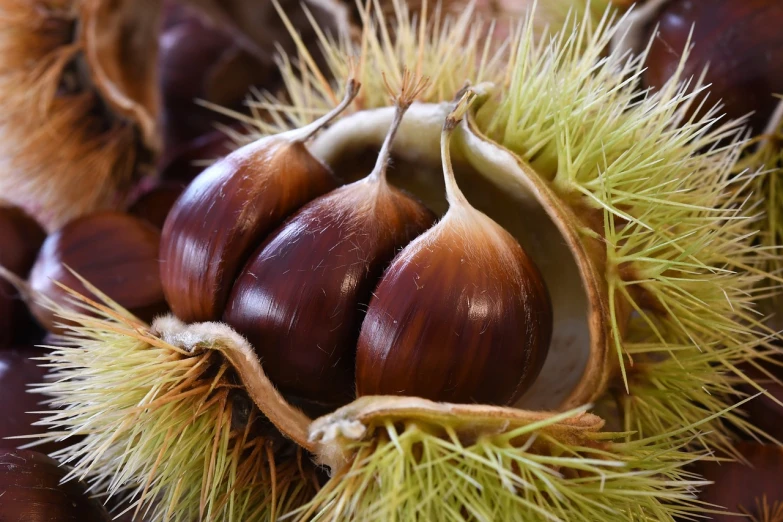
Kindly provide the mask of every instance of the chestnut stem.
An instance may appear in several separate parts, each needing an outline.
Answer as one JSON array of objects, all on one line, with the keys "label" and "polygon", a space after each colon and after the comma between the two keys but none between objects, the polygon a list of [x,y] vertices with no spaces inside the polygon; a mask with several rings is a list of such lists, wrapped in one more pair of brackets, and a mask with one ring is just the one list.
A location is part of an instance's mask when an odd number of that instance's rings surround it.
[{"label": "chestnut stem", "polygon": [[392,144],[401,124],[403,117],[411,103],[404,103],[400,101],[395,108],[395,114],[388,133],[385,138],[381,148],[375,165],[373,170],[367,178],[368,181],[375,182],[385,182],[387,169],[389,164],[389,158],[391,151]]},{"label": "chestnut stem", "polygon": [[358,93],[361,85],[357,80],[350,78],[346,85],[346,91],[343,100],[336,107],[326,114],[313,122],[300,128],[285,134],[293,141],[298,141],[303,142],[308,140],[343,112],[352,102]]},{"label": "chestnut stem", "polygon": [[451,159],[450,148],[451,138],[454,130],[461,122],[471,103],[477,96],[473,90],[469,89],[463,95],[452,112],[447,117],[444,123],[441,135],[441,153],[446,190],[447,200],[451,208],[471,206],[457,184]]}]

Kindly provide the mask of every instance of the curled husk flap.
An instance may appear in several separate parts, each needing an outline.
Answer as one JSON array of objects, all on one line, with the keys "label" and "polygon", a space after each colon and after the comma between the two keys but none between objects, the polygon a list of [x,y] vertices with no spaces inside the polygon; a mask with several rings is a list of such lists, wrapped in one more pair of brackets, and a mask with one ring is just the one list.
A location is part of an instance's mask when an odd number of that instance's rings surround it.
[{"label": "curled husk flap", "polygon": [[142,171],[160,145],[157,126],[158,104],[156,69],[157,34],[160,9],[159,2],[146,1],[3,0],[0,4],[0,131],[3,137],[0,147],[3,174],[0,178],[0,197],[24,208],[49,230],[55,229],[71,219],[95,209],[121,206],[125,191]]},{"label": "curled husk flap", "polygon": [[[296,511],[297,520],[406,520],[416,517],[434,521],[459,520],[538,520],[621,521],[641,519],[672,520],[674,515],[688,516],[702,509],[692,499],[691,489],[705,484],[680,468],[694,456],[678,452],[659,440],[617,442],[618,434],[601,433],[603,420],[580,409],[559,414],[530,412],[509,408],[438,403],[410,397],[372,397],[368,395],[311,424],[311,438],[320,444],[319,454],[336,472],[311,503]],[[666,503],[659,502],[657,495],[666,496]]]}]

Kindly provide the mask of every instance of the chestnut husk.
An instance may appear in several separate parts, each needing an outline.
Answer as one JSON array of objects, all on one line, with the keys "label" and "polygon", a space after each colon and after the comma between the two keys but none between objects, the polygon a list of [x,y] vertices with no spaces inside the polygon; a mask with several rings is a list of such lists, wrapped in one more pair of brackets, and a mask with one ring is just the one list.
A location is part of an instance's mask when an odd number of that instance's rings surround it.
[{"label": "chestnut husk", "polygon": [[149,0],[93,1],[89,2],[36,0],[29,2],[4,0],[0,5],[2,59],[0,59],[1,106],[4,113],[2,155],[7,162],[0,180],[0,192],[5,200],[24,208],[50,232],[76,217],[97,209],[121,207],[133,183],[149,171],[152,157],[159,151],[160,143],[156,121],[158,116],[158,93],[155,76],[159,4]]},{"label": "chestnut husk", "polygon": [[[640,440],[632,433],[601,433],[602,421],[582,409],[554,415],[543,410],[564,410],[599,398],[610,381],[626,393],[639,392],[635,380],[645,377],[634,373],[624,383],[625,356],[632,354],[649,369],[650,380],[676,343],[677,355],[691,354],[698,348],[714,358],[707,365],[716,381],[722,364],[755,356],[759,334],[745,324],[746,315],[727,307],[735,298],[743,311],[751,307],[743,298],[753,277],[716,276],[712,266],[738,268],[741,261],[757,261],[745,242],[736,240],[735,232],[744,239],[749,220],[726,220],[725,206],[733,210],[741,203],[722,192],[718,195],[707,190],[714,183],[723,189],[727,182],[730,154],[703,165],[694,159],[700,152],[683,145],[672,146],[678,154],[668,168],[643,171],[656,162],[634,162],[631,170],[605,172],[597,166],[627,157],[615,149],[617,156],[601,156],[607,146],[621,142],[631,153],[638,144],[646,144],[645,153],[669,153],[667,138],[656,142],[650,136],[669,137],[683,116],[675,107],[684,101],[671,93],[659,105],[640,99],[622,88],[637,64],[611,54],[600,68],[594,65],[604,53],[606,38],[591,40],[588,31],[575,33],[574,46],[556,56],[566,65],[551,62],[535,54],[537,48],[531,43],[530,69],[521,67],[494,77],[507,88],[509,106],[497,105],[492,89],[484,86],[488,106],[470,112],[459,132],[455,156],[460,155],[461,177],[472,186],[469,193],[490,210],[505,218],[501,224],[519,234],[513,223],[524,218],[526,226],[550,240],[538,242],[529,238],[534,255],[551,256],[541,272],[552,281],[557,312],[573,313],[574,323],[555,326],[555,358],[547,378],[535,382],[535,392],[517,405],[534,411],[484,406],[439,404],[408,398],[365,397],[311,424],[296,414],[265,381],[262,366],[246,352],[222,351],[259,407],[283,432],[313,451],[336,472],[308,512],[366,520],[379,511],[389,514],[408,507],[408,513],[471,513],[478,508],[505,520],[517,515],[534,519],[537,508],[566,519],[575,497],[586,500],[579,514],[596,520],[623,520],[623,515],[671,520],[674,514],[699,514],[691,503],[694,480],[679,472],[683,462],[694,459],[701,439],[694,434],[703,428],[720,428],[711,422],[726,412],[720,407],[704,421],[641,428],[646,435]],[[672,224],[683,227],[688,241],[709,228],[709,239],[685,249],[699,262],[678,271],[694,279],[693,271],[704,277],[688,287],[703,299],[693,306],[687,295],[676,294],[667,301],[647,289],[658,281],[643,277],[668,261],[657,256],[640,260],[636,249],[625,252],[632,260],[616,266],[618,250],[638,234],[655,246],[681,246],[682,237],[649,236],[640,228],[635,235],[623,235],[635,230],[638,210],[627,202],[635,197],[634,191],[619,196],[604,181],[651,189],[686,181],[702,189],[665,191],[655,206],[642,198],[633,201],[651,213],[669,218],[666,227],[658,221],[654,232],[664,232]],[[613,134],[614,142],[601,142],[582,165],[591,172],[566,171],[575,158],[557,155],[560,133],[543,150],[530,150],[524,137],[505,138],[502,123],[493,129],[492,115],[513,114],[520,117],[536,114],[538,93],[576,95],[556,115],[571,133],[563,132],[564,140],[581,138],[601,127],[588,117],[596,113],[635,126],[633,136]],[[402,140],[398,162],[431,163],[434,135],[450,109],[442,100],[453,95],[459,63],[472,63],[476,46],[449,46],[465,53],[433,53],[426,43],[418,49],[450,73],[426,98]],[[183,358],[210,350],[222,339],[216,333],[220,324],[176,325],[168,330],[159,322],[150,330],[113,322],[96,323],[100,332],[123,334],[115,347],[84,335],[94,348],[108,351],[142,337],[144,350],[157,350],[167,342],[181,341],[169,351]],[[361,111],[355,118],[346,117],[315,142],[317,154],[337,166],[346,150],[375,143],[387,126],[389,110]],[[445,477],[437,491],[417,474],[410,482],[394,479],[438,465]],[[633,319],[649,315],[672,331],[672,337],[660,341]],[[678,314],[660,310],[684,302],[704,315],[680,329]],[[434,192],[431,171],[413,169],[401,182]],[[529,79],[543,81],[544,90],[520,88],[532,66],[552,67]],[[597,167],[600,173],[589,190],[580,184]],[[426,450],[437,447],[448,453],[433,462]],[[575,59],[587,34],[588,59]],[[670,262],[665,273],[655,274],[665,282],[678,265]],[[415,50],[401,50],[401,62],[415,59]],[[369,58],[364,79],[378,77]],[[691,161],[705,171],[677,170]],[[607,106],[584,104],[607,95]],[[619,92],[624,110],[609,104]],[[62,357],[59,368],[79,373]],[[124,463],[98,462],[103,471]],[[638,111],[639,121],[623,119],[629,112]],[[533,126],[518,125],[512,129],[523,134]],[[533,469],[534,486],[522,478]],[[630,300],[644,305],[633,315]],[[702,383],[709,393],[715,381]],[[90,379],[90,365],[80,375]],[[69,389],[52,387],[68,397]],[[541,504],[521,503],[532,497]],[[483,465],[480,476],[469,473]],[[701,196],[691,205],[688,195]],[[207,331],[212,337],[190,336]],[[411,505],[392,502],[413,499]],[[469,490],[471,497],[456,496]]]}]

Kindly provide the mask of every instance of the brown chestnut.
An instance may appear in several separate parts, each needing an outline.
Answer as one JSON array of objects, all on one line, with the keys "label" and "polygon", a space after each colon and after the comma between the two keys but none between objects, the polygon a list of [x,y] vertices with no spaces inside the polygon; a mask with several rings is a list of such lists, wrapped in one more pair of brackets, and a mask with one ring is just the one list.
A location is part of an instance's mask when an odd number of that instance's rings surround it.
[{"label": "brown chestnut", "polygon": [[129,213],[149,223],[159,230],[162,229],[168,214],[176,201],[185,189],[182,184],[174,182],[163,182],[140,194],[131,205],[128,210]]},{"label": "brown chestnut", "polygon": [[[39,224],[17,207],[0,207],[0,265],[17,276],[24,278],[32,266],[38,251],[45,238],[45,233]],[[19,336],[20,326],[25,323],[25,315],[24,306],[17,296],[17,292],[9,282],[0,277],[0,345],[5,345],[12,342],[14,338]]]},{"label": "brown chestnut", "polygon": [[749,124],[756,133],[763,131],[779,100],[774,95],[783,93],[783,34],[780,28],[783,23],[783,3],[778,0],[671,0],[659,11],[657,20],[650,24],[650,32],[658,24],[658,35],[654,38],[647,60],[643,81],[649,87],[660,88],[676,70],[693,26],[692,40],[693,48],[686,62],[682,77],[699,76],[704,68],[709,66],[704,82],[710,84],[708,102],[704,105],[709,108],[720,101],[727,116],[731,118],[739,118],[753,111]]},{"label": "brown chestnut", "polygon": [[696,463],[693,470],[712,483],[704,487],[698,496],[700,501],[726,508],[726,513],[709,514],[712,522],[733,522],[744,519],[737,516],[738,512],[755,518],[745,520],[765,520],[764,511],[774,511],[774,507],[783,503],[783,483],[780,479],[783,468],[783,448],[776,445],[767,445],[754,442],[741,442],[734,447],[746,462],[725,462],[701,461]]},{"label": "brown chestnut", "polygon": [[251,86],[272,87],[277,80],[271,57],[263,62],[240,47],[235,36],[201,20],[198,15],[191,13],[163,32],[160,38],[159,66],[163,107],[163,124],[167,148],[177,147],[213,130],[216,122],[228,123],[232,119],[200,104],[198,100],[204,100],[222,107],[238,111],[247,110],[243,103]]},{"label": "brown chestnut", "polygon": [[[777,356],[761,362],[756,362],[760,367],[747,363],[740,365],[741,370],[763,389],[767,391],[769,395],[761,394],[743,405],[742,409],[747,416],[747,420],[754,426],[779,441],[783,441],[783,393],[783,384],[779,381],[783,380],[783,356]],[[758,394],[758,389],[746,383],[742,383],[737,388],[747,396],[752,396]]]},{"label": "brown chestnut", "polygon": [[[73,308],[69,294],[54,282],[58,282],[88,297],[96,298],[70,270],[74,271],[110,298],[143,320],[150,321],[153,317],[166,311],[166,305],[160,280],[158,260],[160,233],[152,225],[127,214],[106,211],[76,219],[48,237],[44,243],[30,275],[29,283],[33,290],[68,308]],[[61,320],[49,309],[39,303],[34,303],[31,307],[33,314],[51,332],[62,331],[57,325]]]},{"label": "brown chestnut", "polygon": [[187,185],[203,172],[207,166],[228,155],[239,147],[233,135],[246,135],[248,132],[247,128],[239,124],[227,126],[228,132],[221,130],[215,130],[200,136],[180,146],[167,150],[161,159],[158,169],[158,177],[165,182],[172,182]]},{"label": "brown chestnut", "polygon": [[[32,393],[30,385],[44,383],[47,369],[40,365],[45,363],[34,359],[44,355],[47,350],[30,346],[0,349],[0,448],[15,448],[32,442],[36,439],[8,439],[8,437],[15,437],[42,434],[46,433],[46,427],[32,424],[42,419],[42,415],[30,412],[46,411],[51,408],[41,403],[47,399],[44,395]],[[63,444],[48,443],[34,448],[38,451],[49,453],[63,446]]]},{"label": "brown chestnut", "polygon": [[284,219],[310,200],[334,188],[339,184],[330,169],[308,151],[305,142],[349,105],[358,91],[358,83],[349,80],[346,95],[342,103],[326,116],[303,128],[260,139],[239,149],[209,167],[192,182],[174,205],[164,225],[161,243],[161,277],[166,298],[174,314],[185,322],[218,320],[222,315],[234,279],[252,252]]},{"label": "brown chestnut", "polygon": [[462,403],[511,404],[535,381],[546,357],[552,333],[552,309],[547,288],[538,269],[512,235],[484,214],[472,207],[457,186],[450,160],[450,137],[458,121],[451,116],[446,121],[441,140],[441,146],[449,209],[440,222],[401,251],[384,275],[374,292],[359,336],[356,364],[356,382],[358,395],[411,395],[433,400]]},{"label": "brown chestnut", "polygon": [[43,454],[24,450],[0,449],[0,521],[17,522],[109,522],[110,516],[100,502],[88,496],[86,484],[73,480],[61,482],[67,473],[66,469],[59,466],[57,462]]},{"label": "brown chestnut", "polygon": [[266,374],[283,392],[329,404],[347,403],[354,397],[354,353],[360,325],[373,289],[397,251],[431,226],[436,217],[426,207],[387,182],[386,171],[392,142],[405,112],[417,94],[417,85],[405,83],[398,101],[396,114],[371,174],[366,178],[335,190],[307,204],[269,237],[245,267],[236,282],[227,304],[224,321],[248,338],[261,358]]}]

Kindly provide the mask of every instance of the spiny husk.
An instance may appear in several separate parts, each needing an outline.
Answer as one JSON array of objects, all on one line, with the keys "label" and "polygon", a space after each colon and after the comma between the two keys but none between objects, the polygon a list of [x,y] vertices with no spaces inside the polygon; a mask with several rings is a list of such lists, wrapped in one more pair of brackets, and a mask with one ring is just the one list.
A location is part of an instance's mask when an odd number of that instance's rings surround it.
[{"label": "spiny husk", "polygon": [[[169,343],[108,299],[105,306],[74,294],[74,303],[97,318],[58,307],[58,313],[73,326],[45,358],[55,381],[38,387],[60,411],[43,422],[54,430],[46,439],[73,440],[72,444],[53,456],[75,467],[69,476],[87,480],[93,492],[122,498],[121,505],[145,515],[145,520],[274,520],[283,515],[298,520],[483,520],[621,521],[686,519],[711,510],[696,500],[694,490],[706,484],[683,468],[704,455],[683,449],[699,426],[683,427],[676,433],[639,440],[622,440],[628,434],[600,432],[603,421],[583,408],[560,414],[526,412],[514,409],[439,404],[419,399],[365,397],[311,425],[311,443],[336,473],[320,492],[311,462],[264,429],[254,430],[263,420],[251,409],[244,429],[237,427],[232,394],[241,390],[229,376],[233,368],[193,337],[200,349],[188,350]],[[187,328],[174,336],[187,337]]]},{"label": "spiny husk", "polygon": [[[81,2],[73,0],[1,0],[0,8],[0,128],[3,138],[0,144],[0,155],[3,174],[0,178],[0,198],[24,208],[51,231],[77,216],[95,209],[120,206],[122,191],[127,188],[144,153],[138,122],[132,114],[145,114],[145,146],[154,147],[154,116],[124,97],[127,93],[112,81],[117,71],[111,68],[98,78],[86,54],[93,52],[95,61],[104,61],[118,36],[98,41],[103,35],[102,28],[113,18],[105,10],[91,9],[100,2]],[[128,114],[112,114],[113,108],[96,86],[98,82],[124,101]],[[92,21],[101,25],[97,28],[81,18],[87,9],[93,12]],[[155,30],[154,16],[144,18],[153,25],[147,30]],[[154,62],[154,53],[147,58]],[[133,71],[138,78],[142,72]]]},{"label": "spiny husk", "polygon": [[41,422],[53,431],[43,440],[68,440],[70,444],[52,456],[74,467],[68,476],[86,480],[93,492],[120,498],[119,509],[136,511],[150,521],[223,520],[227,521],[272,520],[309,500],[319,486],[315,469],[303,450],[281,436],[258,411],[242,389],[231,365],[213,347],[203,344],[191,350],[169,344],[119,306],[106,299],[107,305],[96,303],[74,294],[74,302],[82,311],[56,310],[72,327],[45,358],[55,382],[40,385],[36,391],[52,397],[47,401],[61,410]]},{"label": "spiny husk", "polygon": [[[519,157],[587,222],[581,232],[585,241],[597,239],[606,251],[601,253],[609,299],[611,340],[617,353],[618,381],[611,385],[643,403],[649,392],[660,396],[642,416],[639,408],[625,408],[623,423],[649,435],[663,434],[682,425],[669,406],[693,403],[686,418],[692,421],[704,413],[722,411],[735,401],[734,382],[751,382],[736,366],[741,361],[754,359],[769,346],[771,333],[757,308],[758,300],[778,290],[765,285],[766,266],[779,255],[757,247],[757,232],[763,221],[763,209],[750,194],[760,176],[758,170],[735,172],[744,141],[742,122],[722,121],[717,106],[700,118],[686,116],[704,87],[689,88],[679,69],[665,87],[655,94],[638,90],[646,54],[605,53],[623,21],[615,23],[609,13],[596,21],[590,14],[566,22],[563,32],[537,39],[534,20],[529,17],[507,43],[496,50],[470,8],[456,19],[420,25],[410,22],[405,7],[398,1],[395,17],[396,39],[392,40],[382,29],[387,25],[366,15],[362,42],[322,40],[332,76],[342,78],[354,62],[364,90],[355,103],[357,110],[387,106],[379,85],[382,70],[394,78],[407,66],[432,80],[421,101],[438,102],[449,99],[466,83],[492,82],[499,88],[474,115],[476,130]],[[258,125],[266,133],[306,123],[329,106],[339,88],[331,87],[300,45],[298,61],[282,58],[281,68],[291,104],[280,103],[268,96],[257,104],[276,116],[274,123]],[[717,421],[698,440],[710,447],[730,451],[730,430]],[[704,374],[679,371],[704,352],[706,361],[699,363],[717,384],[708,388],[711,400],[704,403]],[[681,378],[679,389],[668,396],[656,392],[668,376]],[[649,359],[662,362],[654,371],[632,372],[636,361]],[[632,319],[618,310],[629,307]]]},{"label": "spiny husk", "polygon": [[500,408],[463,407],[401,397],[365,397],[312,424],[311,435],[326,445],[337,444],[349,455],[348,464],[337,472],[311,503],[296,512],[301,520],[499,520],[606,521],[686,519],[710,509],[694,499],[693,490],[705,484],[681,467],[698,456],[678,449],[687,444],[680,431],[674,446],[660,437],[624,442],[618,440],[623,435],[598,432],[603,422],[579,409],[557,415],[531,414]]}]

